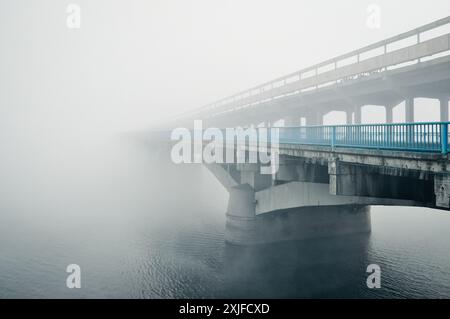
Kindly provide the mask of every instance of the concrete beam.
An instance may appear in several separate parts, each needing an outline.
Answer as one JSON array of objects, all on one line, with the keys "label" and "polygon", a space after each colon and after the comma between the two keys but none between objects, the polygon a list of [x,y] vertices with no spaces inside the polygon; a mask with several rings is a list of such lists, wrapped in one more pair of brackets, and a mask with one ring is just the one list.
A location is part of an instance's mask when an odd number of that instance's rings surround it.
[{"label": "concrete beam", "polygon": [[[337,148],[333,150],[329,146],[309,145],[280,144],[279,149],[279,154],[284,156],[295,157],[308,160],[312,163],[320,162],[324,164],[337,157],[340,161],[362,165],[379,166],[419,171],[425,173],[438,173],[450,171],[450,156],[446,155],[422,152],[413,152],[386,150],[368,149]],[[228,146],[224,145],[224,155]]]},{"label": "concrete beam", "polygon": [[297,172],[298,181],[307,182],[327,184],[329,183],[328,170],[326,164],[322,165],[317,163],[313,164],[314,163],[308,163],[301,159],[297,161],[296,168]]},{"label": "concrete beam", "polygon": [[329,161],[330,187],[330,193],[334,195],[366,197],[375,198],[388,198],[396,200],[408,200],[422,203],[422,206],[430,206],[434,205],[433,198],[433,181],[426,178],[420,179],[413,170],[409,176],[403,171],[391,169],[387,169],[383,172],[381,168],[362,165],[356,165],[342,162],[337,160]]},{"label": "concrete beam", "polygon": [[405,121],[409,123],[413,123],[415,120],[414,103],[414,99],[413,97],[409,97],[405,99]]},{"label": "concrete beam", "polygon": [[421,204],[411,200],[401,200],[385,198],[377,198],[354,196],[335,196],[329,193],[329,188],[327,184],[323,184],[300,182],[291,182],[289,183],[276,186],[255,193],[256,205],[255,211],[256,215],[294,208],[307,207],[333,206],[356,205],[375,205],[392,206],[396,205],[401,206],[418,206]]}]

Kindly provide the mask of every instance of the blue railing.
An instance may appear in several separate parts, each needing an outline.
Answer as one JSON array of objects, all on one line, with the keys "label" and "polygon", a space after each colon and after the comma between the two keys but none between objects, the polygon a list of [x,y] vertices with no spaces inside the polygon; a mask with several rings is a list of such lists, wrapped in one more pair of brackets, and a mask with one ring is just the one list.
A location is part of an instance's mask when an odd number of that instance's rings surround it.
[{"label": "blue railing", "polygon": [[338,147],[374,149],[441,153],[445,154],[449,153],[449,126],[450,122],[433,122],[431,123],[412,123],[390,124],[345,125],[333,126],[313,126],[291,127],[277,128],[279,131],[279,143],[290,144],[321,145],[334,148]]}]

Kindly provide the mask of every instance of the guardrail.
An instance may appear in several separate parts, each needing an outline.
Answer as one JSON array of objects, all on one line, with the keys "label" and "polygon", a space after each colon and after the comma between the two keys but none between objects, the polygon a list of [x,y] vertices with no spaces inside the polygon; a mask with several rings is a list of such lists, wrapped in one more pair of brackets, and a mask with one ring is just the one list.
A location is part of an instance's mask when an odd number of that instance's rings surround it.
[{"label": "guardrail", "polygon": [[333,148],[343,147],[350,148],[359,148],[389,150],[423,152],[428,152],[448,154],[450,149],[449,144],[449,126],[450,122],[434,122],[430,123],[412,123],[390,124],[345,125],[331,126],[311,126],[271,128],[278,130],[279,139],[279,143],[284,144],[293,144],[316,145],[329,146]]},{"label": "guardrail", "polygon": [[[201,118],[221,115],[236,110],[281,97],[299,93],[331,84],[361,76],[373,72],[385,70],[389,67],[413,61],[419,62],[423,58],[450,50],[450,34],[446,34],[430,39],[422,41],[421,35],[445,25],[450,24],[450,16],[418,28],[384,40],[365,47],[331,59],[260,85],[225,98],[193,111],[182,114],[178,118],[194,117]],[[393,50],[391,48],[412,37],[416,37],[416,44]]]}]

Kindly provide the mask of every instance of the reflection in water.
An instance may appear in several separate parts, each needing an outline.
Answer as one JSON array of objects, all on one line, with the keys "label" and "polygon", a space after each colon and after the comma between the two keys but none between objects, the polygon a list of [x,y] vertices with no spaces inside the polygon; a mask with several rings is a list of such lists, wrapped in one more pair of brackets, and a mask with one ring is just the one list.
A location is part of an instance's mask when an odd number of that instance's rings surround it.
[{"label": "reflection in water", "polygon": [[[38,161],[33,161],[15,152],[10,161],[3,157],[0,205],[0,298],[26,297],[101,298],[194,298],[234,297],[259,298],[347,297],[352,298],[407,297],[450,297],[450,214],[422,209],[373,207],[372,212],[372,234],[248,247],[231,246],[224,243],[225,214],[227,194],[209,172],[200,166],[172,166],[166,153],[154,154],[146,147],[126,140],[95,144],[83,143],[65,148],[65,152],[40,149]],[[80,264],[82,271],[82,289],[70,290],[65,287],[66,266],[72,263]],[[369,290],[366,286],[366,267],[374,262],[382,267],[382,290]]]},{"label": "reflection in water", "polygon": [[327,297],[333,296],[338,297],[352,296],[352,291],[361,290],[365,284],[365,274],[364,263],[367,259],[368,234],[347,236],[337,239],[327,239],[280,243],[253,247],[242,247],[226,246],[225,258],[226,290],[234,292],[234,297],[241,297],[254,296],[258,298],[290,298]]}]

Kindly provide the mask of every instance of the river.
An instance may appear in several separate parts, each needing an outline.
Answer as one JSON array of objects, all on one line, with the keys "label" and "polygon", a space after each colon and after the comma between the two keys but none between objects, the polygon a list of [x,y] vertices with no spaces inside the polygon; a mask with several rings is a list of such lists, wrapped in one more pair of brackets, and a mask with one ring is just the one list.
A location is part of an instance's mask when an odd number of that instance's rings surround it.
[{"label": "river", "polygon": [[[246,248],[227,245],[224,240],[227,193],[202,166],[171,165],[167,154],[157,154],[143,144],[135,143],[129,139],[116,137],[72,143],[60,142],[43,148],[41,144],[4,146],[0,186],[0,298],[437,298],[450,297],[450,213],[420,208],[372,207],[372,234],[283,243]],[[67,289],[66,284],[66,268],[70,263],[81,266],[81,289]],[[368,289],[366,267],[374,263],[381,267],[381,289]]]}]

